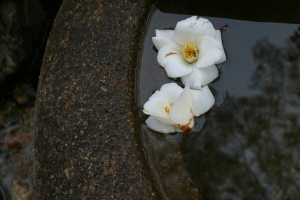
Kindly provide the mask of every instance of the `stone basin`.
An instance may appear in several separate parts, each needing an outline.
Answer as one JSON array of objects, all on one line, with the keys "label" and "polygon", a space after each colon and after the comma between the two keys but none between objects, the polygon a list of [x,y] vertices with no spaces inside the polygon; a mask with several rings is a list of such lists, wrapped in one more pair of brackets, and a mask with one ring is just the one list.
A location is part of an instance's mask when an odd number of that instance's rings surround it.
[{"label": "stone basin", "polygon": [[143,36],[151,7],[148,0],[102,1],[84,1],[65,0],[58,14],[49,37],[41,71],[37,96],[36,111],[36,121],[34,143],[35,167],[34,180],[38,199],[156,199],[160,197],[154,183],[142,151],[139,134],[135,130],[134,118],[136,110],[133,103],[135,96],[134,89],[135,69],[139,62],[140,41]]},{"label": "stone basin", "polygon": [[[201,199],[198,193],[183,166],[182,158],[176,142],[167,141],[146,131],[140,127],[140,111],[135,102],[137,89],[135,85],[137,70],[140,60],[140,51],[142,47],[142,42],[155,3],[148,1],[125,0],[118,2],[90,1],[80,2],[65,0],[57,17],[51,34],[49,38],[41,72],[36,107],[36,122],[34,143],[35,165],[35,185],[38,199],[169,199]],[[278,13],[275,22],[297,22],[286,18],[282,19]],[[174,176],[173,182],[165,182],[167,176],[174,172],[179,176]],[[227,111],[217,113],[231,113],[232,108],[228,106]],[[252,14],[250,20],[256,20],[256,14]],[[217,159],[211,156],[212,164]],[[207,155],[211,155],[212,150],[210,148]],[[230,5],[223,11],[229,10]],[[175,168],[168,168],[171,164]],[[179,194],[186,194],[185,198]],[[258,133],[256,139],[261,137]],[[157,150],[151,154],[152,149]],[[216,141],[213,136],[211,141]],[[262,19],[267,21],[269,17]],[[259,106],[262,101],[258,100]],[[244,131],[237,129],[233,131]],[[219,17],[226,17],[221,14]]]}]

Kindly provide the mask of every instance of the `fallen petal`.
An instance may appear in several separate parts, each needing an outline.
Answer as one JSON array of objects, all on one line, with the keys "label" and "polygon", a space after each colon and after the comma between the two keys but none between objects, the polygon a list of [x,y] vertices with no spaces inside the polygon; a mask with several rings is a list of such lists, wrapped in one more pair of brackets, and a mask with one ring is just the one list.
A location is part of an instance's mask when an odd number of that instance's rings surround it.
[{"label": "fallen petal", "polygon": [[193,89],[201,89],[201,87],[208,84],[217,78],[219,74],[218,71],[217,67],[215,65],[211,65],[211,66],[203,68],[199,68],[193,67],[193,72],[185,76],[181,77],[181,80],[184,85],[188,85],[187,84]]},{"label": "fallen petal", "polygon": [[182,93],[181,94],[173,104],[174,105],[170,106],[170,119],[176,124],[183,126],[191,124],[191,123],[194,119],[193,114],[193,103],[191,91],[188,85],[186,85],[186,86]]},{"label": "fallen petal", "polygon": [[175,28],[174,37],[175,41],[179,44],[183,46],[185,43],[196,44],[199,37],[202,36],[209,36],[214,38],[215,36],[215,30],[211,22],[208,20],[204,18],[199,18],[197,21],[197,16],[193,16],[191,17],[186,19],[178,22]]},{"label": "fallen petal", "polygon": [[[222,49],[223,53],[221,58],[220,58],[218,62],[215,63],[218,64],[219,64],[226,61],[226,57],[225,52],[223,46],[224,45],[222,45]],[[215,39],[221,43],[222,44],[222,42],[221,34],[220,30],[216,30]]]},{"label": "fallen petal", "polygon": [[161,98],[166,99],[172,102],[174,102],[182,92],[183,90],[182,88],[175,83],[167,83],[169,84],[165,84],[160,88],[159,92],[158,90],[148,99],[150,100],[156,98]]},{"label": "fallen petal", "polygon": [[144,104],[144,108],[143,112],[146,114],[155,116],[159,116],[160,117],[169,119],[170,118],[169,109],[170,105],[172,105],[172,102],[166,99],[159,98],[155,98],[148,101]]},{"label": "fallen petal", "polygon": [[183,91],[183,88],[179,86],[175,83],[167,83],[169,84],[164,84],[160,89],[160,91],[166,95],[167,99],[173,102],[175,102],[175,101],[180,95]]},{"label": "fallen petal", "polygon": [[219,61],[223,54],[223,48],[221,43],[212,37],[205,36],[203,37],[199,37],[198,41],[197,42],[197,46],[200,52],[198,58],[198,60],[194,63],[192,64],[196,67],[201,68],[210,66],[214,64]]},{"label": "fallen petal", "polygon": [[165,124],[160,121],[153,116],[150,116],[145,122],[148,127],[153,130],[161,133],[170,133],[177,132],[177,128],[175,126],[171,125]]},{"label": "fallen petal", "polygon": [[208,86],[204,86],[201,90],[191,90],[192,95],[194,112],[194,116],[198,117],[199,116],[205,113],[214,105],[215,101],[215,99]]},{"label": "fallen petal", "polygon": [[153,37],[152,40],[155,46],[159,51],[160,49],[160,48],[168,44],[176,44],[175,40],[173,39],[174,37],[174,30],[156,30],[156,37]]}]

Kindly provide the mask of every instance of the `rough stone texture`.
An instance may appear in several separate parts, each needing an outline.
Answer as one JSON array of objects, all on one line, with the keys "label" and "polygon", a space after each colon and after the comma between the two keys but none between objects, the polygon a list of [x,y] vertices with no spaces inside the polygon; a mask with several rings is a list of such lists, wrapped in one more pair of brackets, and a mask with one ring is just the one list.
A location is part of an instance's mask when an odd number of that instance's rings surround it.
[{"label": "rough stone texture", "polygon": [[35,185],[38,199],[155,199],[160,198],[157,192],[140,146],[139,136],[134,129],[133,103],[134,95],[134,71],[138,61],[138,53],[140,49],[140,42],[150,9],[150,3],[146,0],[129,0],[115,1],[87,0],[83,1],[65,0],[58,14],[48,41],[46,52],[44,56],[36,102],[36,121],[34,141],[35,167]]}]

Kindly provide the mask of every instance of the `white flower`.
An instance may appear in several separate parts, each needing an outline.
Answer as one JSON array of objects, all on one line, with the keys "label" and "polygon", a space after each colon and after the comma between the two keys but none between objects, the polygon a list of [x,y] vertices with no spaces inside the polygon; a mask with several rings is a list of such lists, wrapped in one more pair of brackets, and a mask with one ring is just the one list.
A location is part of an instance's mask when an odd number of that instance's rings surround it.
[{"label": "white flower", "polygon": [[154,44],[158,51],[157,59],[159,64],[164,67],[168,76],[173,78],[180,77],[184,85],[189,84],[190,87],[194,89],[201,89],[201,86],[206,85],[218,77],[218,71],[215,65],[216,64],[226,61],[226,58],[222,44],[221,34],[219,30],[215,30],[211,22],[206,19],[202,18],[197,19],[196,15],[185,20],[183,20],[177,23],[175,30],[156,30],[156,37],[152,38]]},{"label": "white flower", "polygon": [[203,114],[209,110],[213,105],[215,101],[214,97],[207,85],[200,90],[193,90],[189,88],[188,83],[183,89],[175,83],[169,83],[163,85],[160,90],[155,92],[144,105],[143,113],[150,115],[150,116],[146,121],[147,126],[152,129],[158,132],[164,133],[181,132],[190,132],[194,125],[194,118]]}]

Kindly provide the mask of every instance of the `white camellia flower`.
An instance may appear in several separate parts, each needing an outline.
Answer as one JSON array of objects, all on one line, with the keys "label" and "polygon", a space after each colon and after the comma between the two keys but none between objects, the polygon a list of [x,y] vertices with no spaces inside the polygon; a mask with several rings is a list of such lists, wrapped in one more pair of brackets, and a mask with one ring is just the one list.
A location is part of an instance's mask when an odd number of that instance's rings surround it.
[{"label": "white camellia flower", "polygon": [[197,18],[197,16],[193,16],[177,23],[175,30],[156,30],[156,37],[152,38],[154,45],[158,50],[158,54],[157,58],[160,65],[165,68],[167,75],[172,78],[180,77],[184,85],[189,84],[190,87],[194,89],[201,89],[201,86],[206,85],[218,77],[218,71],[215,65],[226,61],[226,56],[223,48],[220,30],[215,30],[211,22],[204,18]]},{"label": "white camellia flower", "polygon": [[190,132],[194,125],[194,117],[197,117],[206,112],[214,105],[215,101],[214,97],[207,85],[200,90],[194,90],[189,88],[188,83],[183,89],[175,83],[169,83],[163,85],[160,90],[155,92],[144,105],[143,113],[150,115],[150,116],[146,121],[147,126],[153,130],[163,133],[182,132]]}]

